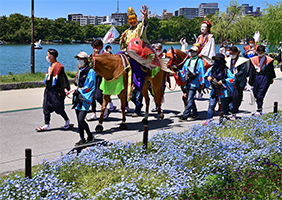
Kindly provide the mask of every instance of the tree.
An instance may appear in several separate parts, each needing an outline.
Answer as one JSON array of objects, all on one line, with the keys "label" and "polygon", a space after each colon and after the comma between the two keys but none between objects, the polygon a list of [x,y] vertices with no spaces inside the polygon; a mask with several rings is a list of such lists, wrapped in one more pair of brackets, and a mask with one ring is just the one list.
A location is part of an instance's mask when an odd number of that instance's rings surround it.
[{"label": "tree", "polygon": [[261,19],[261,33],[270,43],[270,50],[274,51],[278,49],[275,49],[280,42],[282,42],[282,33],[281,29],[282,25],[282,2],[277,2],[275,5],[267,4],[267,8],[263,10],[263,16]]},{"label": "tree", "polygon": [[213,25],[211,31],[214,34],[215,38],[219,38],[221,42],[222,43],[225,38],[226,40],[228,33],[228,32],[232,27],[236,21],[240,21],[240,14],[241,10],[239,6],[238,5],[236,0],[232,0],[229,4],[229,7],[227,7],[227,13],[223,12],[220,12],[212,16],[211,20]]},{"label": "tree", "polygon": [[255,32],[259,30],[259,26],[258,17],[256,17],[245,15],[244,17],[240,18],[240,20],[234,23],[234,24],[227,33],[227,37],[229,41],[235,43],[235,42],[245,38],[249,38],[253,37]]}]

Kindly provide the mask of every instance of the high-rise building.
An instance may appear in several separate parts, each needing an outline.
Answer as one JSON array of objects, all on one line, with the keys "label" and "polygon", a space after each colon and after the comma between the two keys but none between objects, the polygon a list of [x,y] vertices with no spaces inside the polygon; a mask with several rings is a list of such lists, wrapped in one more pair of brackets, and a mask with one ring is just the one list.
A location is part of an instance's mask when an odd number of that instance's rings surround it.
[{"label": "high-rise building", "polygon": [[81,14],[68,14],[68,21],[76,21],[80,23],[80,19],[84,16]]},{"label": "high-rise building", "polygon": [[253,12],[253,16],[261,16],[260,7],[257,7],[255,12]]},{"label": "high-rise building", "polygon": [[122,24],[120,25],[126,24],[128,22],[127,19],[127,13],[112,13],[111,15],[111,19],[113,19],[118,22]]},{"label": "high-rise building", "polygon": [[243,15],[247,15],[248,14],[252,15],[253,13],[253,6],[249,6],[249,4],[242,4],[242,6],[240,6],[242,14]]},{"label": "high-rise building", "polygon": [[180,10],[176,10],[174,15],[177,16],[179,16],[179,13],[178,15],[179,11]]},{"label": "high-rise building", "polygon": [[161,19],[163,20],[164,19],[168,19],[173,16],[173,13],[169,13],[168,14],[167,9],[163,9],[163,11]]},{"label": "high-rise building", "polygon": [[202,3],[198,6],[199,10],[199,16],[202,17],[206,16],[210,14],[216,14],[216,12],[219,12],[218,3]]},{"label": "high-rise building", "polygon": [[192,19],[196,17],[199,17],[199,9],[197,8],[190,8],[184,7],[186,8],[179,8],[178,12],[178,16],[182,15],[186,17],[188,19]]}]

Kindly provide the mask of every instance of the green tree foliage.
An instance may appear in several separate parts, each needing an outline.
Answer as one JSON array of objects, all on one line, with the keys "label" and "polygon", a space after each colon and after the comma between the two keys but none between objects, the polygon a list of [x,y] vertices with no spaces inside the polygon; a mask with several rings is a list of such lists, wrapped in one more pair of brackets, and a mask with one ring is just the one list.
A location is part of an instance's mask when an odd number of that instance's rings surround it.
[{"label": "green tree foliage", "polygon": [[275,49],[280,42],[282,42],[282,33],[281,29],[282,25],[282,2],[277,2],[275,5],[267,4],[267,8],[263,10],[263,16],[261,19],[260,23],[261,27],[260,29],[262,36],[266,38],[269,43],[270,41],[270,49],[274,51],[278,49]]},{"label": "green tree foliage", "polygon": [[245,15],[245,16],[240,18],[240,20],[236,21],[227,33],[227,37],[229,41],[234,43],[243,39],[247,39],[253,37],[255,32],[259,30],[259,24],[258,17],[256,17]]},{"label": "green tree foliage", "polygon": [[[282,24],[282,3],[279,2],[274,5],[268,4],[266,9],[264,9],[263,15],[259,17],[246,16],[242,16],[240,8],[235,0],[232,0],[227,8],[228,12],[221,12],[207,17],[212,23],[211,33],[215,36],[216,42],[221,42],[226,39],[234,43],[246,38],[252,37],[256,31],[260,31],[261,35],[261,39],[267,39],[271,44],[272,51],[282,40],[282,34],[281,30]],[[59,40],[66,43],[73,40],[80,41],[92,40],[93,38],[102,37],[106,34],[110,27],[109,25],[92,25],[80,26],[78,22],[73,21],[69,22],[66,18],[60,18],[53,20],[45,18],[34,18],[35,41],[41,40],[46,41]],[[176,17],[172,17],[166,20],[160,20],[157,18],[151,18],[148,20],[147,37],[151,43],[157,42],[178,41],[182,38],[185,38],[190,44],[195,42],[194,33],[197,37],[200,33],[200,27],[204,18],[196,18],[188,20],[183,15]],[[10,17],[0,16],[0,40],[1,40],[19,43],[30,43],[31,33],[31,18],[16,13],[9,16]],[[116,26],[116,28],[121,35],[129,27],[128,23],[121,26]]]},{"label": "green tree foliage", "polygon": [[229,7],[227,7],[227,13],[225,12],[220,12],[212,16],[211,20],[213,25],[211,29],[212,34],[214,35],[215,39],[219,39],[221,42],[222,43],[230,34],[228,33],[233,26],[234,26],[235,22],[239,22],[241,17],[240,16],[240,8],[238,5],[236,0],[232,0],[229,4]]},{"label": "green tree foliage", "polygon": [[[69,22],[64,18],[60,18],[53,20],[45,18],[34,18],[34,34],[35,41],[41,40],[46,41],[58,40],[66,43],[74,40],[79,41],[92,40],[92,38],[103,37],[110,28],[110,25],[92,25],[80,26],[78,22],[73,21]],[[200,35],[200,25],[204,18],[196,18],[189,20],[182,16],[177,17],[173,17],[168,20],[160,20],[156,18],[150,18],[148,22],[147,35],[148,38],[151,42],[178,41],[183,37],[191,42],[195,42],[193,34]],[[31,36],[31,22],[30,18],[19,14],[13,14],[8,17],[4,16],[0,16],[0,23],[1,27],[0,34],[0,39],[6,41],[22,43],[29,43]],[[126,25],[115,27],[121,35],[125,30],[129,28],[129,24],[124,24]]]},{"label": "green tree foliage", "polygon": [[182,38],[185,38],[191,43],[195,42],[194,34],[199,35],[200,33],[200,29],[201,23],[203,20],[203,18],[196,18],[188,20],[182,15],[177,17],[174,16],[167,20],[160,20],[156,18],[150,18],[148,24],[147,34],[147,38],[152,42],[176,41],[178,41]]}]

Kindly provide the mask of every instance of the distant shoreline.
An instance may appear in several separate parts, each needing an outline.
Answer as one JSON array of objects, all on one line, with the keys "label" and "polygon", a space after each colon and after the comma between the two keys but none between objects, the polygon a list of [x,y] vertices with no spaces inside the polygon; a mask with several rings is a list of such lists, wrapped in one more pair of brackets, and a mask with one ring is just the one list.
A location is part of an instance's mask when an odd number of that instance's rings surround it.
[{"label": "distant shoreline", "polygon": [[[41,41],[41,44],[91,44],[92,41],[76,42],[62,42],[46,41]],[[27,42],[17,42],[13,41],[13,42],[2,41],[3,43],[3,45],[8,44],[31,44]],[[180,46],[180,42],[178,41],[176,42],[161,42],[162,44],[169,45],[177,45],[179,44]],[[119,44],[119,41],[111,43],[112,44]],[[152,43],[154,43],[153,41]]]}]

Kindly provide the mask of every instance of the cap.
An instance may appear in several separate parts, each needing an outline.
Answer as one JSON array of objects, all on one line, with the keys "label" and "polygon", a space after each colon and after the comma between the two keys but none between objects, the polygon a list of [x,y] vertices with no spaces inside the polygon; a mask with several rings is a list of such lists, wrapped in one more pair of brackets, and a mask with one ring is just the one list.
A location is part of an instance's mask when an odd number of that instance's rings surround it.
[{"label": "cap", "polygon": [[216,59],[214,58],[220,58],[220,59],[225,61],[225,56],[221,53],[217,53],[216,55],[211,58],[214,60]]},{"label": "cap", "polygon": [[197,46],[193,46],[187,51],[191,52],[189,51],[194,51],[198,52],[199,48]]},{"label": "cap", "polygon": [[74,57],[75,58],[79,58],[77,57],[82,58],[86,58],[87,59],[88,58],[88,54],[82,51],[79,53],[79,54]]}]

